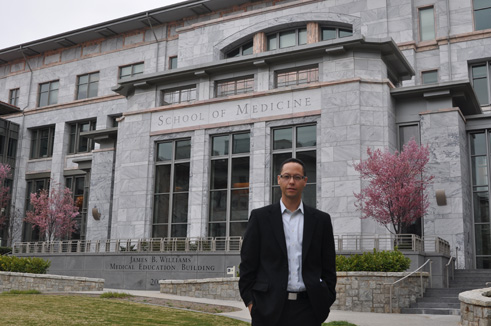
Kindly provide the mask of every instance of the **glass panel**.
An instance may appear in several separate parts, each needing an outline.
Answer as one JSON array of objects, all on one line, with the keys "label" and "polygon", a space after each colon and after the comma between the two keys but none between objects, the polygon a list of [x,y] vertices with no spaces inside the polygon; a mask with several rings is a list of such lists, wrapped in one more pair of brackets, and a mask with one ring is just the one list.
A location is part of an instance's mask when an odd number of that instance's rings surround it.
[{"label": "glass panel", "polygon": [[474,12],[474,16],[475,20],[476,30],[482,30],[491,28],[491,19],[488,18],[491,17],[491,8],[487,8],[489,9],[484,9],[477,11]]},{"label": "glass panel", "polygon": [[[170,69],[176,69],[177,67],[177,57],[171,57],[170,60]],[[142,66],[143,68],[143,65]]]},{"label": "glass panel", "polygon": [[491,257],[477,257],[476,260],[476,267],[479,269],[491,269]]},{"label": "glass panel", "polygon": [[179,164],[175,164],[175,172],[174,181],[175,185],[174,187],[174,191],[179,192],[184,191],[188,191],[189,187],[190,163],[183,163]]},{"label": "glass panel", "polygon": [[268,36],[268,50],[276,50],[277,48],[277,37],[275,33],[274,35],[272,35]]},{"label": "glass panel", "polygon": [[40,131],[41,135],[40,145],[39,154],[40,157],[47,157],[48,155],[48,146],[49,134],[49,130],[45,129],[45,130]]},{"label": "glass panel", "polygon": [[434,14],[433,6],[429,8],[421,9],[419,10],[420,18],[420,37],[421,41],[431,40],[435,39]]},{"label": "glass panel", "polygon": [[242,188],[249,187],[249,171],[250,157],[242,157],[240,158],[232,158],[232,175],[231,177],[232,181],[232,188]]},{"label": "glass panel", "polygon": [[41,84],[40,87],[40,92],[44,93],[49,91],[49,87],[50,83],[44,83],[46,84]]},{"label": "glass panel", "polygon": [[233,138],[233,142],[232,147],[233,145],[232,153],[234,154],[245,153],[249,153],[250,151],[250,135],[249,133],[246,133],[242,134],[236,134],[232,136]]},{"label": "glass panel", "polygon": [[40,93],[39,102],[39,107],[42,107],[48,105],[48,93],[46,92],[42,93]]},{"label": "glass panel", "polygon": [[166,193],[170,191],[170,180],[171,166],[169,165],[159,165],[157,166],[156,167],[156,176],[155,193]]},{"label": "glass panel", "polygon": [[131,74],[132,67],[130,66],[125,66],[127,67],[122,67],[121,70],[120,74],[120,78],[129,77]]},{"label": "glass panel", "polygon": [[437,83],[438,81],[438,72],[436,71],[431,71],[427,72],[423,72],[422,75],[422,80],[423,84],[428,84]]},{"label": "glass panel", "polygon": [[212,156],[228,155],[229,145],[229,135],[224,135],[226,136],[216,136],[212,138]]},{"label": "glass panel", "polygon": [[187,237],[187,224],[173,224],[171,227],[171,237]]},{"label": "glass panel", "polygon": [[273,157],[273,164],[272,179],[272,183],[273,185],[277,185],[277,176],[281,173],[280,168],[283,161],[292,157],[292,153],[283,153],[279,154],[274,154]]},{"label": "glass panel", "polygon": [[226,224],[224,223],[210,223],[209,228],[209,233],[210,237],[225,237],[226,235]]},{"label": "glass panel", "polygon": [[474,219],[475,223],[479,223],[488,222],[490,221],[489,216],[489,193],[487,192],[482,192],[478,193],[474,193]]},{"label": "glass panel", "polygon": [[308,178],[308,182],[311,183],[315,183],[316,181],[316,151],[308,151],[306,152],[297,152],[297,158],[304,162],[306,175]]},{"label": "glass panel", "polygon": [[312,126],[308,126],[298,127],[297,130],[297,141],[296,143],[297,147],[316,146],[316,127],[317,126],[313,125]]},{"label": "glass panel", "polygon": [[237,48],[227,53],[227,58],[229,58],[238,57],[240,54],[240,48],[241,47]]},{"label": "glass panel", "polygon": [[226,189],[227,187],[228,162],[228,160],[226,159],[221,159],[219,160],[213,160],[211,163],[211,189]]},{"label": "glass panel", "polygon": [[166,238],[168,235],[167,236],[168,226],[166,225],[154,225],[153,228],[152,237],[155,238]]},{"label": "glass panel", "polygon": [[298,30],[298,43],[299,45],[306,44],[307,42],[307,30],[304,28]]},{"label": "glass panel", "polygon": [[231,215],[230,219],[233,221],[242,220],[248,220],[249,194],[249,189],[243,189],[241,190],[233,190],[231,193],[231,208],[232,208],[230,213]]},{"label": "glass panel", "polygon": [[169,195],[157,195],[159,196],[155,196],[154,209],[154,222],[155,224],[162,223],[168,223],[169,203]]},{"label": "glass panel", "polygon": [[473,66],[472,69],[472,74],[473,78],[486,78],[487,76],[487,70],[486,65],[481,65],[479,66]]},{"label": "glass panel", "polygon": [[90,81],[91,83],[94,82],[98,82],[99,80],[99,73],[93,73],[88,77],[90,77]]},{"label": "glass panel", "polygon": [[281,149],[287,149],[292,148],[292,128],[285,128],[283,129],[275,129],[273,132],[273,148],[274,150]]},{"label": "glass panel", "polygon": [[57,89],[55,90],[51,90],[50,92],[49,99],[49,103],[50,105],[57,104],[58,98],[58,91]]},{"label": "glass panel", "polygon": [[89,76],[87,75],[82,75],[84,76],[80,76],[79,79],[79,85],[86,84],[87,84],[89,80]]},{"label": "glass panel", "polygon": [[402,150],[404,145],[408,143],[413,137],[418,144],[420,143],[419,136],[419,125],[408,125],[404,126],[399,126],[399,151],[401,151]]},{"label": "glass panel", "polygon": [[352,30],[343,29],[339,29],[339,36],[340,38],[352,36],[353,35]]},{"label": "glass panel", "polygon": [[80,85],[78,88],[77,99],[83,99],[87,98],[87,85]]},{"label": "glass panel", "polygon": [[281,190],[279,186],[275,186],[274,188],[273,186],[272,202],[274,203],[278,203],[280,201],[281,197]]},{"label": "glass panel", "polygon": [[489,0],[473,0],[473,4],[474,10],[482,9],[486,8],[491,7],[491,4]]},{"label": "glass panel", "polygon": [[247,226],[247,222],[232,222],[234,223],[230,223],[230,236],[242,236],[246,233],[245,232]]},{"label": "glass panel", "polygon": [[252,41],[242,46],[242,55],[249,55],[253,53],[253,43]]},{"label": "glass panel", "polygon": [[137,64],[132,67],[134,67],[133,72],[134,76],[135,74],[139,74],[143,73],[144,64],[142,63],[138,64]]},{"label": "glass panel", "polygon": [[188,193],[183,193],[185,194],[174,194],[173,199],[173,206],[172,223],[187,223],[188,209]]},{"label": "glass panel", "polygon": [[98,95],[98,82],[93,82],[89,84],[89,88],[88,97],[90,97],[88,98],[95,97]]},{"label": "glass panel", "polygon": [[282,48],[291,47],[296,45],[296,41],[295,39],[296,35],[296,31],[294,30],[292,31],[281,32],[279,35],[279,47]]},{"label": "glass panel", "polygon": [[212,221],[226,221],[227,198],[227,191],[212,191],[211,194],[210,212],[210,216],[209,220]]},{"label": "glass panel", "polygon": [[172,160],[172,142],[167,142],[165,143],[159,143],[157,146],[157,161],[165,161]]},{"label": "glass panel", "polygon": [[314,184],[310,185],[307,185],[304,189],[302,198],[304,202],[307,206],[314,207],[316,207],[316,185]]},{"label": "glass panel", "polygon": [[478,156],[480,157],[475,157],[471,158],[472,166],[472,171],[473,185],[476,186],[488,185],[487,170],[487,158],[484,156]]},{"label": "glass panel", "polygon": [[58,90],[59,86],[59,82],[57,81],[53,81],[55,82],[51,82],[50,85],[50,89],[51,91],[56,90]]},{"label": "glass panel", "polygon": [[177,141],[176,144],[176,151],[175,158],[176,160],[185,159],[189,159],[190,157],[191,140],[183,140],[181,141]]},{"label": "glass panel", "polygon": [[470,135],[471,155],[485,155],[487,154],[486,145],[486,140],[485,133],[475,133]]},{"label": "glass panel", "polygon": [[476,255],[490,255],[491,253],[491,237],[490,226],[491,225],[487,224],[478,225],[480,224],[476,225],[475,224],[476,234]]}]

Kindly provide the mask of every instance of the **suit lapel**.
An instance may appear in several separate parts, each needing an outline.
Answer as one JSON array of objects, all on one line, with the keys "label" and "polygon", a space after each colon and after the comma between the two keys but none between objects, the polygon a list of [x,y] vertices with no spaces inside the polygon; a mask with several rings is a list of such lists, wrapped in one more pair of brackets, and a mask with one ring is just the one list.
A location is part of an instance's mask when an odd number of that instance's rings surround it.
[{"label": "suit lapel", "polygon": [[287,257],[286,241],[285,237],[283,224],[280,204],[279,203],[277,204],[272,206],[271,217],[271,221],[273,233],[280,246],[280,247],[285,255]]},{"label": "suit lapel", "polygon": [[303,232],[302,255],[302,262],[305,261],[309,247],[310,247],[316,226],[317,222],[317,220],[313,211],[310,207],[304,205],[304,228]]}]

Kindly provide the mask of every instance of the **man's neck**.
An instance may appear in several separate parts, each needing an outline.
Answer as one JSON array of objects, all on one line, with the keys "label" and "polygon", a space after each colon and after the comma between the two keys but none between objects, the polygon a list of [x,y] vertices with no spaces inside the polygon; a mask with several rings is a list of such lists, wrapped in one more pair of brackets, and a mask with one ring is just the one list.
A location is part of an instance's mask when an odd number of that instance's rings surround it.
[{"label": "man's neck", "polygon": [[292,212],[296,210],[300,205],[301,201],[301,198],[297,199],[298,198],[293,199],[282,197],[281,199],[284,205],[288,210]]}]

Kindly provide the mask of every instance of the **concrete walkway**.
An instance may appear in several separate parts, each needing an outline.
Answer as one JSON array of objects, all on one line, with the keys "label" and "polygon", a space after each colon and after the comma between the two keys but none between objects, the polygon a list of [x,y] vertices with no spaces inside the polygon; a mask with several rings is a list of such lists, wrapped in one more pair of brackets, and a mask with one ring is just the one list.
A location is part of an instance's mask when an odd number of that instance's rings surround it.
[{"label": "concrete walkway", "polygon": [[[460,316],[425,315],[411,314],[393,314],[367,313],[333,310],[326,322],[333,321],[347,321],[360,326],[456,326],[460,325]],[[241,309],[240,311],[217,314],[237,319],[250,322],[250,316],[248,311],[242,302],[236,301],[215,300],[211,299],[179,296],[161,293],[158,291],[143,291],[115,289],[104,289],[104,292],[121,292],[128,293],[135,296],[141,296],[200,303],[231,306]]]}]

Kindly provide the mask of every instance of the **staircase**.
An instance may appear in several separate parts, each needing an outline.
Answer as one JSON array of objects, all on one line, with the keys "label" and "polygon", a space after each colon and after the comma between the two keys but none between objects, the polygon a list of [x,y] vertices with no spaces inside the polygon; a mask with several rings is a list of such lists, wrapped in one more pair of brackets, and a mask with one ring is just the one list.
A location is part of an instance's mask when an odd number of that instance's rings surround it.
[{"label": "staircase", "polygon": [[460,302],[458,299],[458,294],[470,290],[486,287],[486,282],[491,282],[491,270],[455,270],[454,280],[450,280],[450,288],[427,288],[423,298],[418,298],[416,302],[411,304],[410,308],[403,308],[400,312],[408,314],[427,314],[450,315],[460,315]]}]

